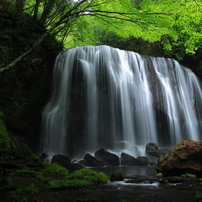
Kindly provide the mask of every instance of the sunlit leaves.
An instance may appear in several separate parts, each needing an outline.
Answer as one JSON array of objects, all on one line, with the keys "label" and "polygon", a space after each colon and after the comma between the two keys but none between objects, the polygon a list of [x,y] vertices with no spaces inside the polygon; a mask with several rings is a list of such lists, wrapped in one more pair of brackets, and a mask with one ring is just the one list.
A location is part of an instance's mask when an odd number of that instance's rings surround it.
[{"label": "sunlit leaves", "polygon": [[188,1],[184,0],[24,0],[24,10],[35,17],[39,21],[48,29],[55,25],[54,29],[51,30],[51,33],[56,35],[59,40],[66,42],[66,47],[85,44],[92,45],[95,43],[94,30],[99,29],[105,31],[111,31],[124,38],[132,36],[136,37],[140,37],[151,42],[162,41],[165,49],[170,50],[173,42],[183,41],[187,53],[193,53],[197,48],[201,46],[202,36],[201,28],[202,22],[202,4],[201,0],[192,0]]}]

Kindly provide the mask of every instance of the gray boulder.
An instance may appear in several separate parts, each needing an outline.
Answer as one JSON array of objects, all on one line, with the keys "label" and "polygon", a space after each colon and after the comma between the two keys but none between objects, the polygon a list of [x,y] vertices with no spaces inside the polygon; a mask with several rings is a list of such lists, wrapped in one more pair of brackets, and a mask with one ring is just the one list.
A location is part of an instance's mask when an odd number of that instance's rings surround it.
[{"label": "gray boulder", "polygon": [[126,166],[135,166],[139,165],[139,161],[134,157],[130,155],[125,153],[121,153],[121,165]]},{"label": "gray boulder", "polygon": [[141,156],[140,156],[138,157],[137,158],[138,163],[139,161],[138,165],[141,166],[146,166],[150,165],[150,163],[147,157]]},{"label": "gray boulder", "polygon": [[102,148],[100,149],[97,151],[96,151],[94,156],[96,156],[94,157],[102,161],[108,166],[119,166],[119,157],[115,154],[108,151]]},{"label": "gray boulder", "polygon": [[107,165],[102,161],[96,158],[89,154],[86,154],[84,157],[84,161],[86,162],[86,166],[92,167],[90,166],[94,167],[105,166]]},{"label": "gray boulder", "polygon": [[69,166],[67,165],[70,164],[71,160],[70,158],[60,154],[55,155],[52,159],[51,162],[52,163],[56,163],[64,167],[65,167]]}]

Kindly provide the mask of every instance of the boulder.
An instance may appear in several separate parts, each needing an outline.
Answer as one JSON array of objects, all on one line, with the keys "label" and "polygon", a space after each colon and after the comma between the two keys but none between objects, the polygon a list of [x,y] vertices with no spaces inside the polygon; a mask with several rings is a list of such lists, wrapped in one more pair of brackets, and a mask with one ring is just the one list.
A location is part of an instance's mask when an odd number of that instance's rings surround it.
[{"label": "boulder", "polygon": [[141,166],[148,166],[150,163],[147,157],[143,156],[139,156],[138,158],[137,156],[138,165]]},{"label": "boulder", "polygon": [[169,149],[167,148],[161,148],[163,149],[159,149],[159,153],[161,157],[162,157],[169,152]]},{"label": "boulder", "polygon": [[98,167],[99,166],[106,166],[106,164],[102,161],[96,158],[89,154],[86,154],[84,157],[84,161],[86,162],[86,166]]},{"label": "boulder", "polygon": [[114,182],[112,181],[123,181],[124,179],[122,172],[116,171],[112,173],[110,180],[110,181]]},{"label": "boulder", "polygon": [[56,163],[64,167],[67,167],[68,165],[69,163],[70,165],[71,159],[63,155],[59,154],[56,155],[52,158],[51,163]]},{"label": "boulder", "polygon": [[124,179],[124,182],[127,183],[154,183],[159,181],[159,179],[155,177],[152,178],[145,175],[132,175],[134,176],[129,176]]},{"label": "boulder", "polygon": [[159,158],[163,157],[165,154],[169,152],[169,149],[167,148],[159,148],[157,144],[155,143],[148,143],[147,145],[146,143],[145,153],[147,158],[152,162],[154,163],[152,164],[155,164]]},{"label": "boulder", "polygon": [[102,161],[108,166],[119,166],[119,157],[115,154],[108,151],[102,148],[100,149],[97,151],[96,151],[94,156],[96,156],[94,157]]},{"label": "boulder", "polygon": [[163,157],[157,162],[156,168],[157,172],[163,173],[164,175],[171,176],[177,176],[182,174],[189,173],[194,174],[200,177],[202,177],[202,142],[200,141],[188,140],[184,140],[179,143],[176,147],[171,150]]},{"label": "boulder", "polygon": [[42,153],[41,158],[42,161],[45,162],[51,162],[49,161],[51,158],[48,154],[44,153]]},{"label": "boulder", "polygon": [[125,153],[121,153],[121,165],[124,166],[135,166],[139,165],[139,161],[136,161],[138,160],[134,157],[130,155]]},{"label": "boulder", "polygon": [[153,156],[159,158],[161,157],[158,145],[155,143],[149,143],[145,145],[147,146],[146,147],[145,151],[147,155]]}]

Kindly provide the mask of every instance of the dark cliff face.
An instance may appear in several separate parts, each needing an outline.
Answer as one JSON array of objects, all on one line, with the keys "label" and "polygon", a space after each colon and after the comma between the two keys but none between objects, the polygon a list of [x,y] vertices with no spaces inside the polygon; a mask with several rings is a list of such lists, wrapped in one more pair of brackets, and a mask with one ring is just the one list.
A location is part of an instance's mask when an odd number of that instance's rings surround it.
[{"label": "dark cliff face", "polygon": [[[48,101],[51,88],[52,78],[52,74],[55,58],[62,49],[62,46],[56,41],[54,37],[50,36],[46,40],[26,57],[18,62],[12,69],[0,74],[0,111],[2,111],[4,115],[4,120],[9,130],[12,133],[25,137],[28,143],[36,149],[39,141],[41,122],[41,115],[43,108]],[[15,59],[31,47],[46,30],[39,24],[32,19],[29,15],[25,14],[16,17],[16,14],[7,12],[0,13],[2,21],[0,23],[0,67],[3,67],[9,64]]]}]

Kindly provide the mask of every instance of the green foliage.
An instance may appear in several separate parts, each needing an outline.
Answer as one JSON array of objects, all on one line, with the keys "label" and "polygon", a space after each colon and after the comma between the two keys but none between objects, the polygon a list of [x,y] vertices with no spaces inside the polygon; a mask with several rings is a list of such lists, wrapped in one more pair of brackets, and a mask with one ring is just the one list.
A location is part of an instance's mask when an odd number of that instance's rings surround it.
[{"label": "green foliage", "polygon": [[55,175],[61,175],[68,176],[68,174],[69,174],[67,169],[56,163],[50,163],[52,164],[44,163],[43,163],[45,171],[45,172]]},{"label": "green foliage", "polygon": [[[201,1],[195,1],[185,2],[182,0],[172,1],[174,0],[163,0],[159,1],[147,0],[121,0],[107,1],[103,2],[98,0],[86,1],[74,1],[50,0],[46,1],[40,0],[36,1],[38,2],[25,0],[19,4],[16,3],[21,0],[16,0],[12,3],[18,5],[17,8],[24,8],[24,11],[31,15],[48,29],[55,23],[56,27],[50,31],[60,40],[64,43],[64,38],[68,37],[68,43],[71,47],[76,40],[78,44],[92,44],[96,42],[94,34],[94,30],[99,29],[106,31],[112,31],[124,38],[133,36],[137,38],[142,38],[151,42],[160,41],[161,39],[165,49],[171,50],[173,46],[171,42],[179,44],[182,38],[184,42],[185,52],[193,54],[200,45],[202,36],[201,31],[201,22],[202,18],[201,13]],[[163,39],[162,36],[168,36]],[[93,30],[90,32],[87,30]]]},{"label": "green foliage", "polygon": [[82,199],[76,199],[76,202],[96,202],[98,200],[91,198],[86,198]]},{"label": "green foliage", "polygon": [[0,149],[8,149],[10,147],[10,143],[11,141],[9,136],[8,135],[6,127],[3,121],[3,114],[0,110]]},{"label": "green foliage", "polygon": [[107,182],[108,180],[108,176],[101,172],[96,172],[90,169],[84,169],[86,168],[76,171],[68,176],[65,180],[50,180],[47,184],[50,190],[51,189],[66,189],[84,187],[90,185],[99,184],[103,184]]},{"label": "green foliage", "polygon": [[[176,59],[181,60],[185,58],[186,54],[191,55],[195,54],[202,46],[202,38],[201,25],[202,17],[201,12],[202,8],[202,4],[201,0],[194,1],[172,0],[163,0],[159,1],[149,0],[124,0],[104,1],[94,0],[90,1],[86,0],[82,1],[44,0],[31,1],[27,0],[15,0],[8,3],[9,7],[2,4],[2,8],[12,11],[15,17],[10,22],[6,22],[6,18],[2,18],[2,29],[0,29],[0,36],[11,42],[16,39],[20,42],[19,45],[28,48],[35,44],[38,39],[43,40],[42,34],[47,30],[61,42],[67,48],[77,45],[97,45],[101,41],[96,37],[97,30],[114,33],[123,39],[130,38],[143,39],[151,43],[160,42],[164,49],[167,56],[175,56]],[[32,34],[27,42],[27,34],[26,30],[35,30],[40,28],[30,23],[31,18],[34,22],[39,22],[44,29],[40,29],[40,32]],[[11,22],[18,25],[8,29],[7,25]],[[16,102],[18,107],[20,102]],[[122,42],[119,38],[121,44]],[[35,46],[39,48],[40,46]]]},{"label": "green foliage", "polygon": [[181,176],[183,176],[193,179],[197,179],[197,176],[194,174],[186,173]]},{"label": "green foliage", "polygon": [[28,168],[24,168],[19,170],[18,170],[12,173],[11,172],[11,176],[19,176],[28,177],[32,177],[36,178],[43,173],[37,172]]},{"label": "green foliage", "polygon": [[73,179],[75,180],[50,180],[47,184],[50,190],[51,189],[69,189],[74,188],[72,189],[83,187],[87,187],[85,186],[90,185],[88,184],[90,183],[85,180],[77,179]]},{"label": "green foliage", "polygon": [[107,182],[108,180],[108,176],[101,172],[96,172],[90,169],[84,168],[82,169],[81,169],[77,171],[76,171],[69,176],[68,179],[72,180],[73,179],[77,179],[84,180],[88,181],[89,184],[102,184]]},{"label": "green foliage", "polygon": [[6,184],[5,188],[9,189],[13,189],[14,187],[14,185],[11,178],[6,178]]},{"label": "green foliage", "polygon": [[12,192],[11,197],[14,201],[19,202],[29,202],[32,196],[34,196],[38,194],[39,190],[34,184],[32,184],[28,186],[22,186],[18,187]]},{"label": "green foliage", "polygon": [[157,173],[156,176],[161,177],[164,175],[161,173]]},{"label": "green foliage", "polygon": [[202,200],[202,193],[197,191],[195,195],[195,197],[197,200],[197,201],[201,202]]}]

